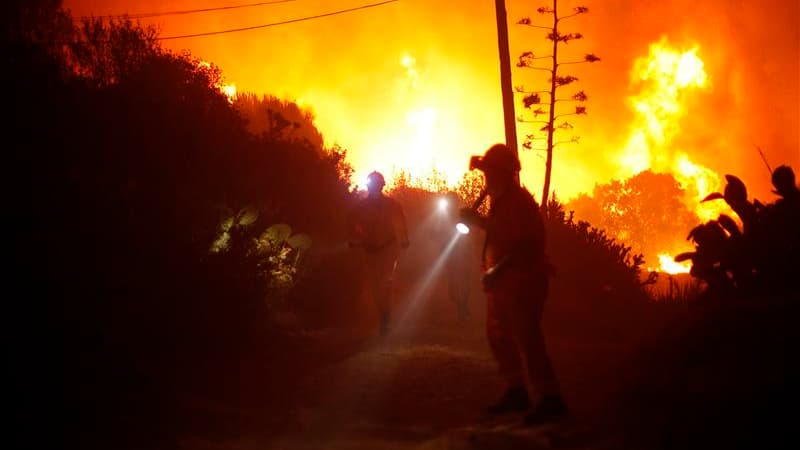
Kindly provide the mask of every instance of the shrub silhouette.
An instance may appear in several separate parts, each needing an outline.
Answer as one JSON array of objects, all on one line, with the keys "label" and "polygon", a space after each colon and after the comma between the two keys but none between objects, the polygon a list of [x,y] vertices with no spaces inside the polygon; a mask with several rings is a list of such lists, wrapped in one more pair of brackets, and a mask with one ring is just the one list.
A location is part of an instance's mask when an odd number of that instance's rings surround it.
[{"label": "shrub silhouette", "polygon": [[[309,308],[310,302],[323,311],[332,307],[326,300],[352,291],[356,278],[343,256],[325,251],[344,236],[344,212],[351,199],[343,149],[329,149],[281,136],[252,136],[243,117],[217,88],[220,74],[187,54],[169,53],[127,24],[105,24],[88,34],[61,22],[63,14],[18,14],[20,32],[4,33],[2,44],[12,64],[0,75],[8,87],[6,126],[20,139],[9,147],[7,192],[13,192],[8,206],[20,216],[12,233],[13,289],[26,293],[22,306],[35,325],[19,334],[31,337],[26,352],[38,353],[29,370],[62,374],[53,381],[42,378],[38,390],[66,402],[73,413],[61,423],[77,443],[108,440],[115,431],[139,424],[154,424],[154,433],[137,435],[140,440],[166,439],[175,420],[178,401],[188,392],[216,397],[227,402],[261,401],[256,388],[249,399],[221,388],[236,385],[229,377],[247,376],[264,386],[264,368],[244,373],[231,369],[279,347],[265,297],[264,267],[237,249],[219,259],[207,253],[229,208],[253,204],[260,214],[247,231],[255,233],[275,223],[285,223],[315,240],[297,267],[303,269],[283,303]],[[45,39],[25,21],[53,17],[52,22],[36,22],[39,30],[64,29],[58,40]],[[64,41],[84,47],[83,60],[62,49]],[[58,2],[18,2],[12,7],[34,9]],[[125,445],[158,449],[156,442],[129,442]],[[231,244],[251,242],[245,236],[231,236]],[[109,58],[120,63],[108,67]]]},{"label": "shrub silhouette", "polygon": [[707,283],[710,296],[719,298],[746,297],[763,294],[784,294],[790,292],[799,272],[797,264],[800,253],[800,192],[795,184],[793,170],[787,166],[780,166],[774,173],[781,171],[787,175],[788,183],[780,176],[772,178],[779,198],[774,202],[765,204],[758,200],[748,201],[746,186],[742,180],[730,174],[726,175],[727,183],[723,193],[711,193],[703,201],[724,200],[739,217],[743,226],[742,230],[733,219],[725,215],[694,227],[686,238],[695,243],[695,251],[680,254],[675,257],[676,261],[692,261],[691,274]]}]

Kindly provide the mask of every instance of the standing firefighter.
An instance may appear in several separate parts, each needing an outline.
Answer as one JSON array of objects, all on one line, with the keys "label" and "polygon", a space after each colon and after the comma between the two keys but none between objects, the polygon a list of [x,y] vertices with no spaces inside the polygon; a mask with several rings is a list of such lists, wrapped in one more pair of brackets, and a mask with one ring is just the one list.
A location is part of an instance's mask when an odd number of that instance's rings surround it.
[{"label": "standing firefighter", "polygon": [[507,146],[496,143],[481,157],[473,157],[469,166],[483,171],[486,184],[486,191],[491,201],[488,217],[483,217],[472,208],[461,209],[462,220],[469,225],[476,225],[487,230],[482,262],[484,271],[481,282],[487,297],[487,337],[500,371],[507,384],[506,393],[487,410],[492,414],[526,411],[534,404],[524,419],[527,425],[560,419],[568,412],[545,347],[541,324],[544,303],[548,292],[549,265],[546,260],[544,226],[537,202],[518,182],[519,160]]},{"label": "standing firefighter", "polygon": [[376,306],[379,314],[379,331],[382,336],[388,334],[392,302],[392,283],[400,250],[408,247],[409,243],[404,214],[401,205],[394,200],[384,195],[382,191],[385,185],[384,177],[377,170],[368,175],[367,185],[368,193],[366,198],[360,201],[351,216],[350,235],[350,246],[362,249],[364,253],[364,289],[367,295]]}]

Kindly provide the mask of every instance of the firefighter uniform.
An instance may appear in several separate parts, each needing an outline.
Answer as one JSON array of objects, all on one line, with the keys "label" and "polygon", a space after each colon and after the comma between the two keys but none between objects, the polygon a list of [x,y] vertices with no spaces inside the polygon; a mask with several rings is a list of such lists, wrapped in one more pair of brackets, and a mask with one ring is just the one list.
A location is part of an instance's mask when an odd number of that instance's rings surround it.
[{"label": "firefighter uniform", "polygon": [[538,397],[532,410],[525,417],[526,425],[561,419],[567,412],[551,362],[546,351],[541,325],[544,303],[548,293],[549,265],[546,260],[544,223],[538,205],[529,192],[519,185],[518,176],[520,165],[516,154],[503,144],[496,144],[488,149],[482,157],[472,156],[469,168],[483,171],[486,184],[485,191],[491,200],[488,217],[483,217],[474,210],[478,207],[461,209],[462,221],[485,228],[486,234],[482,262],[484,272],[482,283],[487,299],[487,339],[502,376],[507,384],[506,394],[486,411],[497,414],[526,410],[530,407],[533,393]]},{"label": "firefighter uniform", "polygon": [[401,248],[406,248],[409,244],[405,218],[401,205],[393,199],[386,196],[381,193],[384,184],[383,177],[375,171],[370,176],[370,194],[359,202],[351,217],[351,232],[350,245],[363,249],[363,291],[376,308],[379,314],[381,334],[387,334],[392,306],[392,291],[393,281]]},{"label": "firefighter uniform", "polygon": [[490,285],[485,285],[487,300],[487,338],[502,375],[510,388],[531,386],[541,396],[555,395],[559,394],[559,387],[545,347],[541,326],[542,312],[548,289],[548,274],[544,253],[544,226],[537,204],[530,194],[521,187],[515,186],[500,197],[493,199],[487,221],[483,266],[485,271],[495,266],[521,245],[526,247],[524,254],[502,271]]}]

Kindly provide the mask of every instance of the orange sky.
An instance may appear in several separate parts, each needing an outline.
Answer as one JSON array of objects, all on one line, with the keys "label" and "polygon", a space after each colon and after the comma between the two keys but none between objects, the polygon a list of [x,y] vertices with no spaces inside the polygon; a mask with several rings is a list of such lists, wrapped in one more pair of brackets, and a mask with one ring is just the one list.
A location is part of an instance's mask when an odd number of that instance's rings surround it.
[{"label": "orange sky", "polygon": [[[329,144],[338,143],[347,149],[359,177],[376,168],[390,174],[395,166],[409,166],[418,171],[433,166],[455,177],[466,168],[468,157],[504,139],[499,83],[494,1],[402,0],[396,3],[317,20],[231,34],[164,41],[166,48],[191,50],[192,54],[220,65],[227,80],[241,91],[272,94],[299,102],[315,111],[317,124]],[[552,187],[565,199],[611,178],[631,175],[619,162],[619,153],[630,137],[635,116],[630,100],[641,88],[631,81],[631,70],[637,58],[647,57],[649,45],[665,37],[671,46],[683,52],[695,46],[709,80],[707,87],[688,90],[682,97],[684,112],[676,121],[679,131],[660,152],[688,153],[692,161],[720,173],[738,174],[748,185],[752,194],[763,200],[772,200],[767,172],[753,144],[761,146],[773,166],[784,163],[800,170],[800,8],[796,2],[703,0],[663,2],[628,0],[561,2],[560,9],[588,5],[590,13],[565,22],[565,30],[583,32],[585,40],[572,42],[563,50],[567,56],[594,52],[603,59],[598,64],[564,67],[581,79],[564,93],[583,88],[589,96],[588,115],[573,120],[573,134],[582,136],[580,144],[560,147],[555,155]],[[159,25],[162,37],[258,25],[364,5],[378,0],[298,0],[281,4],[186,15],[170,15],[142,21]],[[145,0],[66,0],[65,5],[75,16],[169,11],[254,3],[240,0],[163,1]],[[507,0],[512,59],[525,50],[548,54],[542,31],[513,24],[523,15],[538,20],[535,1]],[[542,153],[522,151],[523,181],[539,198],[543,166]],[[544,80],[534,72],[514,68],[512,84],[541,88]],[[518,135],[525,136],[531,125],[518,124]]]}]

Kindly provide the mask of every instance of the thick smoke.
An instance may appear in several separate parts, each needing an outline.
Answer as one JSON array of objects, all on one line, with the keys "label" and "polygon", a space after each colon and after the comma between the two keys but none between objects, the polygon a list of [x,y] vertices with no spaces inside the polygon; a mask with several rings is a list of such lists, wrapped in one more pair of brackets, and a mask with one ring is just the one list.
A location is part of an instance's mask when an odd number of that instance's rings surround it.
[{"label": "thick smoke", "polygon": [[[348,149],[357,170],[363,172],[402,159],[403,145],[397,144],[406,128],[409,108],[437,108],[437,125],[444,130],[433,144],[437,158],[465,168],[468,157],[503,138],[493,2],[403,0],[388,5],[339,16],[252,31],[163,42],[168,48],[189,49],[196,55],[220,65],[226,78],[241,91],[274,94],[299,101],[316,111],[318,124],[329,143],[338,142]],[[771,201],[768,173],[755,147],[760,145],[772,166],[784,163],[800,169],[800,68],[799,4],[782,1],[681,0],[677,1],[597,0],[582,2],[559,2],[562,12],[578,5],[589,7],[590,13],[564,22],[564,30],[581,32],[586,39],[568,44],[564,56],[594,52],[603,59],[599,64],[564,66],[581,79],[575,86],[589,94],[588,116],[575,119],[573,134],[581,136],[580,144],[560,147],[555,157],[553,188],[564,199],[607,181],[618,173],[614,157],[627,139],[633,114],[626,99],[636,93],[630,83],[630,70],[636,59],[647,55],[649,45],[664,36],[679,49],[699,46],[698,56],[703,60],[712,86],[690,99],[675,146],[687,151],[693,160],[722,174],[733,173],[744,179],[754,196]],[[210,13],[156,17],[144,23],[158,23],[164,36],[257,25],[363,5],[370,1],[325,1],[303,0],[276,5]],[[64,5],[76,15],[149,12],[213,7],[237,2],[199,1],[67,0]],[[538,2],[514,0],[507,2],[512,58],[526,50],[548,54],[544,31],[513,24],[524,15],[539,21]],[[523,181],[539,197],[544,162],[539,152],[523,154]],[[400,60],[405,53],[415,57],[419,78],[413,92],[402,83],[407,74]],[[514,85],[541,86],[542,79],[529,71],[514,69]],[[532,125],[519,124],[519,136],[529,133]]]}]

